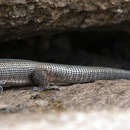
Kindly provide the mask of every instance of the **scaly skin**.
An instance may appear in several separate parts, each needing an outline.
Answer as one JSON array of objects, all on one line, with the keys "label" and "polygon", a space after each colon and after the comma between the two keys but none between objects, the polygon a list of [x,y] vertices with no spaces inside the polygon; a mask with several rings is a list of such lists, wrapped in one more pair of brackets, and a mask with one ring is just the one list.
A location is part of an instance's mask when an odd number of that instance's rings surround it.
[{"label": "scaly skin", "polygon": [[104,80],[123,79],[130,79],[130,71],[118,69],[109,68],[105,67],[91,67],[83,66],[69,65],[65,65],[49,63],[45,63],[28,60],[10,59],[0,59],[0,84],[1,88],[4,87],[16,86],[33,85],[39,86],[40,88],[47,89],[49,88],[49,83],[80,83],[91,82],[97,80]]}]

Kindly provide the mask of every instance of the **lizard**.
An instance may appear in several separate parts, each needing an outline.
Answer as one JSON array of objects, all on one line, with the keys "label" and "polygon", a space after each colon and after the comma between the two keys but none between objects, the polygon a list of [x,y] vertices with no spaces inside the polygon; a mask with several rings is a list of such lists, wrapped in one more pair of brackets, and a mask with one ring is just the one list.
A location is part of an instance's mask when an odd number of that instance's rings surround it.
[{"label": "lizard", "polygon": [[104,67],[85,66],[75,65],[68,65],[52,63],[42,62],[29,60],[19,59],[0,59],[0,90],[1,94],[3,91],[3,87],[18,86],[22,86],[27,85],[31,86],[35,85],[36,86],[41,90],[45,90],[49,89],[54,86],[50,86],[51,83],[58,84],[65,84],[84,83],[93,82],[97,80],[105,80],[124,79],[130,79],[130,71],[128,70],[114,68]]}]

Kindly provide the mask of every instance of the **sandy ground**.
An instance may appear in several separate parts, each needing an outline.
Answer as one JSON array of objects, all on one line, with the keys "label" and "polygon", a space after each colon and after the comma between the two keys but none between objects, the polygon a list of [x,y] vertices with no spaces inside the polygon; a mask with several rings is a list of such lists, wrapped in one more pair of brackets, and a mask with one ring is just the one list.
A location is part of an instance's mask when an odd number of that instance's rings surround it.
[{"label": "sandy ground", "polygon": [[[50,90],[42,92],[35,92],[29,87],[11,88],[4,91],[2,95],[0,95],[0,122],[2,130],[10,128],[15,129],[19,128],[24,130],[28,129],[29,130],[36,128],[42,129],[46,126],[47,130],[51,130],[55,125],[57,129],[64,128],[75,128],[79,129],[78,125],[74,126],[78,119],[80,125],[90,123],[82,128],[96,128],[93,121],[95,115],[95,120],[99,119],[99,123],[100,127],[99,128],[107,127],[111,124],[114,128],[119,128],[112,125],[114,120],[116,125],[116,123],[122,122],[120,128],[123,126],[127,126],[130,130],[129,122],[130,112],[130,80],[119,80],[107,81],[103,80],[101,81],[97,81],[93,83],[81,84],[76,84],[69,86],[60,86],[60,91],[54,90]],[[102,122],[105,120],[106,124]],[[62,122],[61,125],[58,123]],[[98,125],[96,129],[98,130]],[[66,123],[66,126],[63,124]],[[125,120],[124,122],[121,120]]]}]

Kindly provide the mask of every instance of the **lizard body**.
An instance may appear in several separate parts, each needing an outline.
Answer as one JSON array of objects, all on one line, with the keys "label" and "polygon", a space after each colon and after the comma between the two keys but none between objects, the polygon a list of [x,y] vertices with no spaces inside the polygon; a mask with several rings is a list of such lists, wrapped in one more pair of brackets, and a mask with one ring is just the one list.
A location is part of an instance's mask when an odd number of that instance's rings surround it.
[{"label": "lizard body", "polygon": [[11,59],[0,59],[0,84],[1,88],[5,87],[16,86],[31,85],[35,85],[39,87],[44,89],[48,89],[49,87],[49,83],[80,83],[91,82],[97,80],[104,80],[123,79],[130,79],[130,71],[125,70],[121,69],[117,69],[105,67],[93,67],[74,65],[66,65],[50,63],[46,63],[33,61],[29,60]]}]

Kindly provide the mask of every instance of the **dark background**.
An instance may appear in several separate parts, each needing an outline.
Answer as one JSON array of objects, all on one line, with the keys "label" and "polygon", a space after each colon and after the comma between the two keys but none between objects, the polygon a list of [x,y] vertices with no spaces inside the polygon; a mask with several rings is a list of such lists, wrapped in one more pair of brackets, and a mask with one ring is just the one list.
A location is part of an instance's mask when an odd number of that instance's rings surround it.
[{"label": "dark background", "polygon": [[41,35],[34,37],[29,38],[22,40],[16,40],[5,42],[1,42],[0,45],[0,58],[18,58],[36,60],[45,62],[49,62],[67,64],[71,64],[95,66],[104,66],[128,69],[130,69],[130,34],[126,32],[114,31],[91,30],[88,31],[86,30],[84,31],[72,31],[60,33],[53,35]]}]

